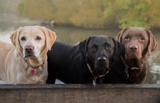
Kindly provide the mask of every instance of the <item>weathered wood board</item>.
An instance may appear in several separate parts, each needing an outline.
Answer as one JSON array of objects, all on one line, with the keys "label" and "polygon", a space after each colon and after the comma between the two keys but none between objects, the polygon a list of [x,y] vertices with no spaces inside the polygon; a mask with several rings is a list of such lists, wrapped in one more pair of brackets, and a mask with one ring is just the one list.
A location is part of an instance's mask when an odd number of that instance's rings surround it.
[{"label": "weathered wood board", "polygon": [[72,84],[60,84],[62,85],[53,84],[47,85],[49,84],[43,85],[17,85],[1,84],[0,87],[0,103],[160,103],[160,85],[145,84],[141,85],[127,85],[121,84],[113,85],[109,84],[93,86],[92,85]]}]

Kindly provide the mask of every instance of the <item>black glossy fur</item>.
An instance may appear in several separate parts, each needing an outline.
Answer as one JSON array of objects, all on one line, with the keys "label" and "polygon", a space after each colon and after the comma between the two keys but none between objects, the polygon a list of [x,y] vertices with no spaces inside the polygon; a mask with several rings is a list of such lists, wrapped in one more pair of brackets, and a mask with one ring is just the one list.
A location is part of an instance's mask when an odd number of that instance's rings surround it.
[{"label": "black glossy fur", "polygon": [[[77,45],[70,45],[63,43],[59,42],[55,42],[53,46],[52,47],[51,51],[48,51],[48,69],[49,75],[47,81],[48,85],[49,84],[55,83],[55,79],[58,79],[65,83],[75,83],[73,84],[80,83],[92,83],[93,76],[90,72],[86,64],[87,63],[89,64],[95,76],[102,74],[108,70],[107,66],[109,65],[109,68],[113,65],[114,61],[118,59],[124,49],[124,46],[120,43],[114,40],[115,39],[107,36],[93,36],[95,37],[90,37],[87,39],[81,42]],[[110,63],[106,63],[103,67],[98,66],[98,68],[95,64],[100,61],[94,60],[98,57],[103,57],[101,56],[106,57],[106,58],[109,62]],[[106,43],[108,43],[112,47],[114,47],[109,50],[106,50],[105,47]],[[97,50],[92,53],[93,46],[91,45],[96,45],[98,46]],[[97,83],[101,83],[103,82],[103,78],[102,80],[98,79],[97,82]],[[101,62],[102,64],[106,62]],[[95,58],[93,61],[93,57]],[[102,51],[104,52],[99,52]]]}]

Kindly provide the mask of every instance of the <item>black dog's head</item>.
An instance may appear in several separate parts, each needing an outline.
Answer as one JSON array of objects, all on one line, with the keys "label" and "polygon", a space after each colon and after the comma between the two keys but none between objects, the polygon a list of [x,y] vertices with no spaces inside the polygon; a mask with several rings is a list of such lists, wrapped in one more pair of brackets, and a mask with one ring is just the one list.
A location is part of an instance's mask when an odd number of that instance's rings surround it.
[{"label": "black dog's head", "polygon": [[106,36],[93,36],[95,37],[90,37],[87,39],[81,42],[79,48],[83,56],[84,56],[89,59],[92,63],[95,70],[92,71],[95,71],[100,75],[104,74],[110,67],[110,64],[113,64],[115,60],[117,60],[121,54],[124,50],[124,48],[123,44],[122,44],[118,42],[114,40],[116,39]]}]

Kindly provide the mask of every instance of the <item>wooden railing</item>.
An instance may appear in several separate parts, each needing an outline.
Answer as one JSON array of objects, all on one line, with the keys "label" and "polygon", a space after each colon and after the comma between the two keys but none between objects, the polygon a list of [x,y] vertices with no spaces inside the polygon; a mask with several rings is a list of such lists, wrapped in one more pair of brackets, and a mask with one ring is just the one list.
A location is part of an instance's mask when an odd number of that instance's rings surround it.
[{"label": "wooden railing", "polygon": [[131,85],[119,84],[110,85],[112,84],[97,85],[94,87],[93,85],[73,84],[60,84],[62,85],[55,84],[35,85],[19,85],[1,84],[0,87],[0,103],[160,103],[160,85],[154,84]]}]

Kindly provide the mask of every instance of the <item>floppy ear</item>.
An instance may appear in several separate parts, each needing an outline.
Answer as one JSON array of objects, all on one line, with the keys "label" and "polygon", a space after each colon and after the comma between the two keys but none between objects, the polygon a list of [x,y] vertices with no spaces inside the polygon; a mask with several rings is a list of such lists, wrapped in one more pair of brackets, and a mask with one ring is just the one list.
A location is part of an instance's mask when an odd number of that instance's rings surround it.
[{"label": "floppy ear", "polygon": [[151,52],[156,50],[158,47],[157,43],[151,31],[146,29],[149,39],[148,50],[148,54],[151,55]]},{"label": "floppy ear", "polygon": [[124,45],[121,43],[117,41],[113,38],[112,39],[115,45],[115,51],[114,52],[115,60],[118,60],[122,53],[124,53],[125,49]]},{"label": "floppy ear", "polygon": [[89,38],[81,42],[80,41],[79,48],[79,49],[83,56],[86,56],[88,50],[87,47],[89,42],[91,38],[90,36]]},{"label": "floppy ear", "polygon": [[44,27],[40,27],[40,29],[44,32],[46,39],[46,45],[49,51],[50,49],[51,51],[51,48],[53,44],[56,40],[56,36],[55,32],[52,31]]},{"label": "floppy ear", "polygon": [[17,28],[19,29],[17,30],[13,33],[12,33],[10,37],[11,41],[16,48],[18,50],[20,46],[19,42],[19,38],[18,40],[20,32],[22,29],[22,27],[19,27],[21,28]]},{"label": "floppy ear", "polygon": [[124,32],[128,29],[130,28],[128,27],[124,27],[118,34],[115,38],[116,41],[117,39],[117,41],[122,43],[122,36]]}]

